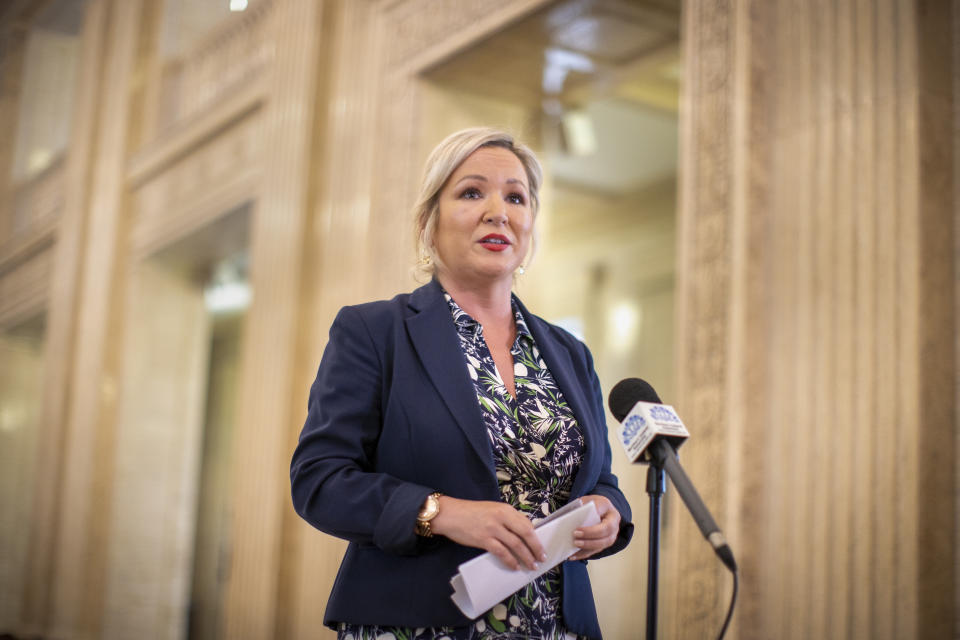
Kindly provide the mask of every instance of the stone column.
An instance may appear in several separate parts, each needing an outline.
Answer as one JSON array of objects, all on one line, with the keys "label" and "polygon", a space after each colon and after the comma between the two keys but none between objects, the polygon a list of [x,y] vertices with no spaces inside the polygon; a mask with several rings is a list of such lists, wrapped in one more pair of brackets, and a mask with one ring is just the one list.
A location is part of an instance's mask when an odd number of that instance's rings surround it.
[{"label": "stone column", "polygon": [[[301,299],[307,320],[292,393],[294,402],[286,454],[292,454],[306,414],[307,396],[328,337],[329,328],[340,306],[359,302],[367,284],[369,235],[372,223],[370,204],[377,178],[372,168],[378,153],[387,149],[373,133],[378,100],[379,41],[374,3],[345,0],[328,0],[324,6],[323,28],[318,35],[322,49],[325,105],[318,105],[318,137],[325,141],[317,147],[311,172],[317,198],[311,205],[312,216],[307,235],[310,248],[304,262],[308,274]],[[287,507],[285,514],[286,545],[284,601],[288,610],[277,621],[283,626],[283,637],[312,639],[334,635],[323,627],[324,609],[347,542],[318,532]]]},{"label": "stone column", "polygon": [[[88,9],[93,17],[105,19],[99,73],[111,83],[98,108],[93,156],[85,159],[90,165],[89,202],[74,203],[70,206],[88,205],[85,230],[80,236],[84,245],[75,299],[67,296],[64,302],[76,301],[74,325],[78,338],[69,373],[70,403],[64,413],[65,425],[58,440],[63,452],[58,488],[56,526],[50,583],[52,628],[47,633],[53,637],[85,638],[98,636],[103,603],[112,465],[120,303],[119,268],[124,227],[125,165],[128,152],[129,89],[136,52],[140,6],[139,0],[116,2],[96,1]],[[66,269],[77,257],[68,255],[58,269]],[[60,287],[69,278],[61,271],[57,282]],[[82,194],[79,178],[73,187]]]},{"label": "stone column", "polygon": [[28,525],[31,531],[24,582],[23,635],[41,635],[47,632],[50,622],[56,535],[59,526],[62,474],[65,463],[65,428],[69,407],[68,401],[74,350],[80,267],[83,259],[84,233],[100,107],[103,58],[105,54],[108,2],[97,0],[88,3],[82,28],[71,139],[65,164],[64,204],[57,227],[53,258],[45,340],[48,356],[45,361],[38,449],[43,457],[39,462],[44,471],[37,475],[32,516]]},{"label": "stone column", "polygon": [[261,121],[263,175],[251,227],[251,280],[254,297],[247,318],[239,396],[241,400],[235,436],[234,510],[231,569],[224,601],[223,638],[277,638],[277,625],[287,624],[278,613],[281,576],[285,513],[290,511],[289,474],[291,424],[301,419],[303,392],[294,383],[304,321],[298,304],[304,272],[303,260],[311,192],[312,156],[316,117],[320,46],[325,4],[311,0],[288,0],[274,5],[270,35],[276,44],[276,58],[269,72],[268,100]]},{"label": "stone column", "polygon": [[[950,2],[820,0],[816,2],[718,1],[686,3],[680,246],[678,357],[680,407],[695,435],[684,449],[684,463],[727,533],[741,564],[742,585],[733,638],[867,637],[872,638],[950,638],[954,622],[955,459],[953,193]],[[669,637],[709,637],[718,631],[729,598],[729,578],[685,514],[673,519]]]}]

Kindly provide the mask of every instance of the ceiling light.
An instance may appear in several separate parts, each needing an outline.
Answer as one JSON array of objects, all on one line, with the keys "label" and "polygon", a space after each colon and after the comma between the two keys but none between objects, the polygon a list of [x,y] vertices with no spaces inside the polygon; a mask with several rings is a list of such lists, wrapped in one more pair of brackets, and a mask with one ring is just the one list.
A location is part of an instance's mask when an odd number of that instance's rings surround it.
[{"label": "ceiling light", "polygon": [[251,300],[251,290],[249,284],[242,282],[234,282],[213,285],[205,289],[204,294],[206,308],[212,314],[225,314],[240,311],[248,308]]},{"label": "ceiling light", "polygon": [[571,155],[580,156],[591,156],[597,152],[597,140],[592,119],[586,111],[569,111],[563,115],[561,121],[566,151]]}]

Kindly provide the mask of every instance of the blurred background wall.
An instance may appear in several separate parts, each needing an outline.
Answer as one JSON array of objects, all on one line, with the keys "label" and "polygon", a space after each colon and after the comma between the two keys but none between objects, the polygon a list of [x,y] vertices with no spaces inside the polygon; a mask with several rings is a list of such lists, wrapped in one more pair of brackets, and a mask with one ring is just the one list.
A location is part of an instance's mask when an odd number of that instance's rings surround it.
[{"label": "blurred background wall", "polygon": [[[287,469],[330,322],[340,307],[413,289],[412,203],[426,152],[452,130],[481,123],[511,128],[539,152],[546,169],[539,251],[517,291],[535,312],[581,336],[592,349],[605,391],[626,375],[646,378],[684,417],[693,436],[683,449],[683,463],[727,534],[741,567],[741,594],[730,638],[958,638],[958,397],[958,83],[960,8],[947,0],[6,0],[0,11],[0,632],[23,638],[332,638],[321,617],[345,543],[314,531],[293,513]],[[731,583],[670,488],[665,499],[661,608],[662,638],[713,638],[724,616]],[[614,467],[633,506],[638,535],[626,552],[590,565],[604,633],[612,639],[641,636],[646,585],[646,472],[625,463],[614,440]]]}]

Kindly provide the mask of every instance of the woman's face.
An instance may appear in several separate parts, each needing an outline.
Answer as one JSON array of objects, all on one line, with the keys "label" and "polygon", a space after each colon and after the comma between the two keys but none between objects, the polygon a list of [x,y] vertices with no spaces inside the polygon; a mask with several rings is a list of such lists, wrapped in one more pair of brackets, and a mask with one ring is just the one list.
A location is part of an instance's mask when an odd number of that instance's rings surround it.
[{"label": "woman's face", "polygon": [[519,159],[508,149],[493,146],[477,149],[454,171],[440,192],[438,221],[433,244],[440,260],[436,272],[441,282],[448,279],[463,287],[482,286],[504,281],[512,282],[513,274],[528,252],[534,222],[526,173]]}]

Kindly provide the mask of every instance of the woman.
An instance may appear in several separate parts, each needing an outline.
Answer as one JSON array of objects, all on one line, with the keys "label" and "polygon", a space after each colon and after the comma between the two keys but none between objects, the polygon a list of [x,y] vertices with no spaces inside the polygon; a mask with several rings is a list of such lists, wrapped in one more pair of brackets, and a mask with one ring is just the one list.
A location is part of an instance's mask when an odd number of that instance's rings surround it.
[{"label": "woman", "polygon": [[[422,268],[433,276],[430,284],[390,300],[343,308],[336,318],[309,399],[309,413],[291,464],[293,502],[299,514],[318,529],[350,541],[326,609],[325,623],[338,629],[340,638],[376,638],[389,633],[398,638],[600,638],[600,633],[585,564],[587,558],[611,554],[625,547],[631,537],[630,509],[612,474],[601,392],[588,349],[566,332],[529,313],[510,290],[531,249],[542,173],[534,154],[506,133],[479,127],[454,133],[430,155],[415,215]],[[602,522],[574,532],[579,552],[476,620],[469,620],[452,604],[450,580],[461,563],[487,550],[511,568],[532,567],[545,557],[531,522],[580,497],[595,503]]]}]

